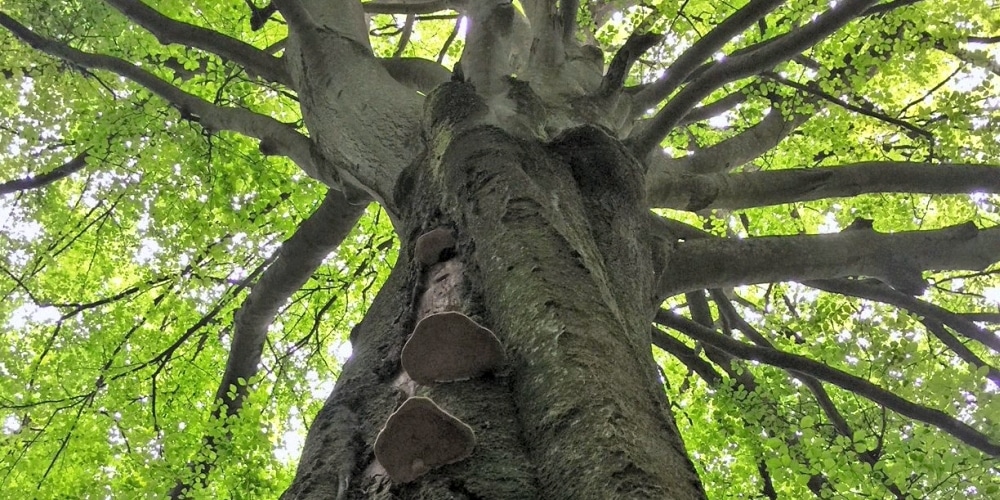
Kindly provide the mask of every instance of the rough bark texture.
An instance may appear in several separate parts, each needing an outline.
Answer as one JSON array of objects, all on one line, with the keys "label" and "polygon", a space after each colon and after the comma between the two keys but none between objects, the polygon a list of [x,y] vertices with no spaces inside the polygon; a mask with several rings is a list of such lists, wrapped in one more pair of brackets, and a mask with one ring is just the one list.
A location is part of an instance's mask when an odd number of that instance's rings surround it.
[{"label": "rough bark texture", "polygon": [[[296,481],[284,498],[476,498],[507,499],[704,498],[704,493],[676,431],[649,348],[654,265],[642,201],[641,168],[614,137],[597,127],[583,126],[565,132],[549,144],[517,137],[483,121],[485,106],[466,83],[454,83],[441,86],[429,99],[425,121],[426,154],[404,173],[396,191],[395,206],[408,207],[401,257],[366,318],[351,335],[355,353],[347,363],[335,391],[313,425]],[[407,397],[407,390],[392,385],[403,379],[398,353],[414,325],[423,271],[411,256],[416,237],[439,226],[453,227],[457,241],[456,256],[467,274],[462,279],[463,312],[494,331],[506,347],[509,365],[501,372],[472,380],[416,387],[412,393],[429,398],[473,428],[478,443],[470,459],[436,469],[408,484],[392,484],[380,469],[371,450],[375,437],[391,412]]]}]

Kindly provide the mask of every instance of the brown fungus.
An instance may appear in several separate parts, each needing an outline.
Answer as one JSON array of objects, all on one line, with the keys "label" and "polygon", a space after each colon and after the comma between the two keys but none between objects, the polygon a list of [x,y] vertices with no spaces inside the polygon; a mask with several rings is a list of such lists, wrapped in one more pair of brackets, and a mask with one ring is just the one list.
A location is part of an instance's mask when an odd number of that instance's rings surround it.
[{"label": "brown fungus", "polygon": [[436,405],[432,400],[424,397],[413,397],[406,400],[388,419],[384,427],[377,436],[374,447],[376,458],[393,481],[400,483],[410,482],[433,468],[460,461],[471,455],[476,441],[472,428]]},{"label": "brown fungus", "polygon": [[409,375],[411,379],[421,384],[429,384],[435,382],[446,382],[469,379],[499,369],[505,361],[505,356],[502,346],[496,336],[488,329],[478,324],[467,316],[458,312],[450,311],[427,315],[419,321],[401,353],[401,361],[403,368]]},{"label": "brown fungus", "polygon": [[439,227],[420,236],[415,243],[414,255],[417,261],[426,266],[434,264],[442,260],[442,255],[445,251],[453,249],[456,242],[451,230],[443,227]]}]

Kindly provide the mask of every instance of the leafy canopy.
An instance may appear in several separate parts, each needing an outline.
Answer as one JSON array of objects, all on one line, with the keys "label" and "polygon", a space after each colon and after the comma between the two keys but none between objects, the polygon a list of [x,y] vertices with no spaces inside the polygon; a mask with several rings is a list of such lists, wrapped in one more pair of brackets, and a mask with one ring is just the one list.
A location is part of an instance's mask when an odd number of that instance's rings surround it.
[{"label": "leafy canopy", "polygon": [[[192,481],[191,462],[214,463],[205,497],[274,497],[289,483],[306,428],[350,350],[347,338],[396,257],[389,218],[374,205],[306,283],[282,304],[268,334],[258,374],[240,382],[251,388],[238,416],[209,418],[233,333],[233,317],[282,244],[321,202],[325,188],[285,158],[263,155],[255,140],[234,132],[206,130],[196,117],[126,77],[45,55],[0,29],[0,184],[0,336],[0,489],[12,497],[154,496],[178,481]],[[822,167],[861,162],[1000,163],[999,11],[995,3],[954,1],[883,3],[884,12],[859,18],[795,57],[759,74],[723,85],[706,97],[694,117],[672,130],[661,144],[672,158],[691,157],[744,136],[772,115],[793,124],[776,145],[746,159],[742,172]],[[844,498],[886,497],[900,492],[927,498],[998,494],[998,462],[941,431],[874,404],[853,390],[826,386],[824,401],[799,372],[721,357],[678,331],[662,332],[656,355],[689,450],[712,498],[755,497],[770,489],[782,497],[801,498],[825,481]],[[915,301],[941,308],[937,320],[918,306],[847,296],[792,282],[744,286],[708,297],[703,293],[672,297],[664,308],[694,318],[704,309],[745,340],[756,331],[777,348],[843,370],[919,405],[943,411],[997,441],[1000,431],[996,351],[960,336],[946,319],[969,322],[996,338],[1000,289],[995,266],[981,272],[927,272],[930,288]],[[39,35],[83,51],[122,59],[188,93],[219,106],[243,108],[304,130],[295,94],[190,43],[165,44],[104,2],[6,0],[2,12]],[[880,233],[939,228],[968,221],[985,228],[1000,223],[997,189],[961,194],[876,193],[737,209],[661,212],[717,235],[737,238],[838,232],[859,218],[871,219]],[[635,30],[666,35],[628,74],[627,86],[643,86],[663,77],[666,67],[745,3],[692,2],[590,2],[578,14],[582,39],[603,49],[607,62]],[[462,53],[460,17],[444,5],[436,14],[370,14],[369,27],[375,55],[429,58],[450,68]],[[254,31],[246,3],[162,1],[147,3],[168,18],[215,31],[277,55],[288,30],[278,16]],[[826,2],[792,0],[722,46],[713,58],[719,62],[801,25],[830,8]]]}]

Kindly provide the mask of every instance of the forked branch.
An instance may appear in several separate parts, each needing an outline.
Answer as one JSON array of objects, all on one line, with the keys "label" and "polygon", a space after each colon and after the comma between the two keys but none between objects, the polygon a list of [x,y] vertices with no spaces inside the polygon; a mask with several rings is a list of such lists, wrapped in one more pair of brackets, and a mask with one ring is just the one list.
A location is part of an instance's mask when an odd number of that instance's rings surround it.
[{"label": "forked branch", "polygon": [[630,138],[628,142],[638,157],[645,158],[656,146],[683,118],[686,114],[706,97],[725,84],[766,71],[775,65],[791,58],[822,40],[854,19],[877,0],[847,0],[836,5],[803,27],[794,30],[770,43],[763,44],[759,49],[731,57],[708,68],[679,92],[650,120],[648,124]]}]

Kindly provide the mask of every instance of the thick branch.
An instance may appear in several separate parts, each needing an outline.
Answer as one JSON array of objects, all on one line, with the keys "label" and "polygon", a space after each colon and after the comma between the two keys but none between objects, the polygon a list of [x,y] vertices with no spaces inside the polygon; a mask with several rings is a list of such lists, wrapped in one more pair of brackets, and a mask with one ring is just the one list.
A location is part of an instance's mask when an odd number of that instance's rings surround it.
[{"label": "thick branch", "polygon": [[772,43],[765,44],[757,50],[729,58],[711,67],[684,88],[651,119],[649,124],[628,140],[637,157],[646,157],[670,131],[683,119],[684,115],[714,91],[727,83],[763,72],[781,62],[789,59],[828,36],[855,18],[876,0],[847,0],[839,3],[806,25],[789,33]]},{"label": "thick branch", "polygon": [[[316,60],[324,60],[328,63],[342,63],[347,61],[337,61],[335,54],[325,54],[324,50],[329,50],[331,44],[326,41],[331,37],[353,41],[356,46],[361,47],[367,56],[373,56],[371,49],[367,22],[361,3],[356,0],[272,0],[272,3],[282,15],[288,24],[290,38],[298,38],[301,45],[310,47],[317,57]],[[294,67],[289,67],[294,81],[296,77]],[[341,64],[333,64],[338,69],[348,67]],[[285,61],[289,60],[289,54],[286,50]]]},{"label": "thick branch", "polygon": [[[393,2],[367,2],[361,4],[365,13],[372,14],[404,14],[411,15],[428,14],[448,10],[458,10],[467,4],[467,0],[402,0]],[[255,31],[260,29],[278,9],[273,3],[269,3],[262,7],[258,7],[250,0],[246,0],[251,10],[251,29]]]},{"label": "thick branch", "polygon": [[518,33],[517,25],[524,22],[522,15],[511,3],[501,0],[481,0],[472,3],[466,13],[468,24],[466,43],[461,56],[461,68],[468,80],[475,85],[478,93],[484,96],[491,96],[499,94],[506,90],[508,76],[517,71],[518,62],[513,54],[518,51],[515,38]]},{"label": "thick branch", "polygon": [[356,0],[336,0],[331,4],[309,3],[317,8],[310,10],[299,0],[273,0],[289,25],[289,42],[284,55],[297,88],[305,123],[316,144],[315,152],[346,166],[340,170],[347,181],[363,187],[378,201],[391,210],[393,186],[403,168],[411,163],[421,144],[418,135],[423,96],[395,81],[374,56],[370,47],[363,14]]},{"label": "thick branch", "polygon": [[580,7],[580,0],[559,0],[559,17],[562,30],[562,38],[567,42],[571,44],[575,42],[575,36],[578,30],[578,26],[576,18]]},{"label": "thick branch", "polygon": [[442,65],[431,60],[420,58],[384,58],[378,60],[394,80],[408,87],[428,95],[437,85],[450,80],[452,73]]},{"label": "thick branch", "polygon": [[239,409],[246,392],[246,387],[238,387],[237,394],[234,398],[228,396],[229,389],[240,379],[249,380],[257,371],[263,345],[267,330],[280,308],[294,292],[300,289],[330,253],[339,245],[356,223],[367,206],[364,193],[355,190],[347,194],[331,189],[315,212],[300,223],[294,234],[282,244],[276,254],[274,263],[270,265],[252,287],[249,294],[235,315],[233,340],[224,376],[215,399],[224,401],[227,415],[234,415]]},{"label": "thick branch", "polygon": [[745,239],[697,239],[677,242],[671,255],[660,292],[663,297],[692,290],[781,281],[797,281],[850,276],[868,276],[875,277],[907,293],[920,293],[924,285],[920,273],[925,270],[982,269],[1000,259],[1000,226],[979,231],[971,222],[938,230],[905,232],[885,234],[867,230],[855,230],[832,234],[764,237]]},{"label": "thick branch", "polygon": [[291,28],[297,31],[315,31],[319,26],[303,4],[298,0],[279,0],[277,1],[272,1],[272,5],[278,10],[289,24]]},{"label": "thick branch", "polygon": [[133,81],[161,97],[180,110],[182,117],[198,122],[209,131],[230,130],[261,140],[261,149],[268,153],[287,156],[309,175],[329,183],[329,172],[319,172],[310,153],[310,140],[291,127],[267,116],[258,114],[245,109],[216,106],[208,101],[184,91],[124,60],[105,55],[84,52],[59,42],[41,37],[0,11],[0,25],[8,29],[16,36],[35,49],[73,64],[87,68],[107,70]]},{"label": "thick branch", "polygon": [[835,167],[724,174],[695,175],[666,173],[653,177],[647,193],[649,206],[694,211],[706,209],[740,209],[830,198],[855,196],[870,193],[919,193],[923,194],[1000,193],[1000,165],[932,164],[909,162],[862,162]]},{"label": "thick branch", "polygon": [[115,8],[132,21],[147,29],[163,44],[180,44],[201,49],[216,54],[245,68],[248,73],[256,74],[267,80],[291,87],[291,80],[281,60],[249,44],[215,31],[169,18],[138,0],[103,0],[108,4]]},{"label": "thick branch", "polygon": [[669,66],[662,77],[635,96],[635,109],[644,110],[654,106],[668,96],[682,84],[700,64],[710,58],[726,44],[767,14],[785,2],[785,0],[752,0],[745,6],[730,16],[689,48]]},{"label": "thick branch", "polygon": [[992,323],[1000,323],[1000,313],[990,312],[970,312],[968,313],[958,313],[959,316],[970,321],[974,321]]},{"label": "thick branch", "polygon": [[879,5],[873,6],[865,10],[863,15],[868,16],[882,14],[897,9],[917,3],[922,0],[893,0]]},{"label": "thick branch", "polygon": [[[252,379],[258,372],[261,355],[268,329],[280,309],[292,294],[301,288],[329,254],[335,249],[354,226],[366,207],[366,203],[353,201],[358,198],[364,199],[365,194],[358,192],[345,194],[334,190],[328,190],[324,200],[312,215],[300,223],[295,233],[284,242],[273,257],[273,261],[261,275],[236,313],[233,328],[233,338],[225,371],[214,400],[222,404],[213,411],[212,418],[216,419],[237,414],[242,406],[249,389],[245,382]],[[179,481],[170,495],[176,499],[189,485]],[[209,461],[193,466],[200,474],[207,474],[212,465]],[[215,439],[208,437],[204,441],[212,453],[218,445]]]},{"label": "thick branch", "polygon": [[662,176],[667,175],[666,179],[672,179],[675,172],[687,172],[701,174],[730,171],[754,160],[778,145],[781,141],[809,119],[811,115],[802,113],[789,117],[784,115],[778,110],[772,108],[771,112],[760,122],[732,137],[683,157],[675,159],[660,158],[654,154],[650,162],[652,175],[649,181],[650,186],[662,186],[665,181]]},{"label": "thick branch", "polygon": [[[773,106],[772,112],[756,125],[726,140],[707,148],[696,151],[682,158],[671,159],[657,149],[647,159],[650,165],[650,173],[647,183],[648,188],[653,190],[665,187],[672,189],[672,185],[677,182],[676,172],[687,172],[705,174],[732,171],[762,155],[775,146],[813,116],[812,112],[802,111],[787,115],[777,112]],[[804,102],[815,103],[825,99],[858,113],[888,122],[906,129],[912,134],[920,135],[933,142],[933,137],[928,133],[874,109],[873,105],[865,108],[848,104],[822,91],[817,82],[802,84],[790,82],[800,93]],[[838,79],[846,79],[846,69],[838,69],[831,72]],[[679,121],[678,125],[689,123],[696,109]],[[873,49],[868,49],[874,58],[885,59],[885,55]],[[752,49],[746,49],[746,53],[753,53],[761,49],[762,45]],[[699,195],[699,200],[712,193],[710,189]],[[796,61],[808,65],[802,56],[795,56]],[[778,43],[782,38],[777,38],[765,43]],[[758,87],[762,83],[756,82],[748,86]],[[644,122],[641,127],[648,125]]]},{"label": "thick branch", "polygon": [[399,0],[395,1],[377,1],[362,3],[362,7],[366,13],[375,14],[427,14],[447,10],[458,10],[465,7],[468,3],[468,0]]},{"label": "thick branch", "polygon": [[742,359],[753,360],[780,368],[802,372],[861,396],[902,415],[938,428],[967,444],[991,456],[1000,456],[1000,444],[993,443],[987,436],[941,411],[913,403],[864,379],[802,356],[764,347],[753,346],[725,336],[670,311],[660,310],[656,316],[656,322],[678,330],[701,342],[714,346]]},{"label": "thick branch", "polygon": [[[669,159],[657,149],[647,159],[650,164],[650,177],[647,181],[647,186],[656,186],[674,182],[673,175],[677,172],[687,172],[705,174],[732,171],[762,155],[775,146],[813,116],[811,111],[800,111],[788,115],[776,112],[777,106],[773,106],[771,113],[756,125],[720,143],[677,159]],[[898,125],[933,142],[933,137],[926,132],[876,110],[874,105],[864,108],[846,103],[822,91],[817,81],[804,84],[789,81],[790,85],[798,90],[804,102],[814,104],[825,99],[858,113]],[[759,52],[769,44],[780,43],[783,39],[778,37],[755,47],[736,52],[733,57]],[[840,81],[847,78],[847,70],[842,68],[831,71],[831,75]],[[870,48],[868,52],[875,58],[885,59],[887,55]],[[818,69],[802,56],[794,56],[799,63]],[[679,121],[678,125],[686,124],[691,117],[687,116]],[[760,87],[762,82],[758,81],[747,86]],[[780,98],[772,96],[772,100],[780,102]],[[849,62],[849,54],[845,59],[845,65]],[[764,76],[775,75],[765,71]],[[706,70],[713,65],[705,65]],[[874,76],[874,70],[869,73]]]},{"label": "thick branch", "polygon": [[558,67],[564,62],[566,43],[558,14],[556,0],[522,0],[521,4],[530,26],[532,40],[530,50],[530,68]]},{"label": "thick branch", "polygon": [[62,165],[42,174],[0,183],[0,195],[6,194],[18,191],[40,188],[66,177],[82,169],[86,166],[86,161],[88,154],[85,150]]}]

